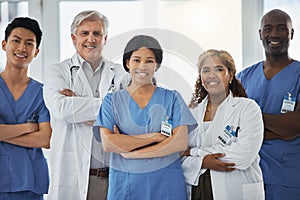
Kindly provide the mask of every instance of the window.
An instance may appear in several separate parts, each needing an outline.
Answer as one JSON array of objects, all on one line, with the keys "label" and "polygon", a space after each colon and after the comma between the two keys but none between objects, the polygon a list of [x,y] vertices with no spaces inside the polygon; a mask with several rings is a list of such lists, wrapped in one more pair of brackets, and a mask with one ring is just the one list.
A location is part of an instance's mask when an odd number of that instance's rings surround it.
[{"label": "window", "polygon": [[293,39],[290,43],[289,54],[290,57],[294,59],[299,60],[300,56],[299,45],[300,47],[300,13],[298,12],[300,9],[300,5],[299,0],[264,0],[264,13],[268,12],[269,10],[276,9],[280,9],[286,12],[291,17],[293,25],[294,31],[294,35]]},{"label": "window", "polygon": [[61,1],[59,6],[60,14],[60,58],[61,60],[71,57],[75,51],[70,38],[70,27],[72,20],[76,14],[83,10],[90,9],[98,10],[107,16],[110,22],[108,38],[108,42],[104,50],[104,55],[109,59],[121,64],[122,54],[126,44],[135,34],[147,34],[155,36],[161,44],[164,51],[163,65],[158,71],[156,75],[159,84],[172,89],[177,89],[183,96],[186,101],[190,100],[196,79],[197,73],[197,69],[196,65],[198,56],[203,50],[207,50],[213,48],[226,50],[234,57],[237,67],[241,69],[242,56],[241,23],[241,0],[233,0],[229,3],[222,0],[215,0],[207,1],[191,0],[187,1],[183,0],[139,0],[135,1]]}]

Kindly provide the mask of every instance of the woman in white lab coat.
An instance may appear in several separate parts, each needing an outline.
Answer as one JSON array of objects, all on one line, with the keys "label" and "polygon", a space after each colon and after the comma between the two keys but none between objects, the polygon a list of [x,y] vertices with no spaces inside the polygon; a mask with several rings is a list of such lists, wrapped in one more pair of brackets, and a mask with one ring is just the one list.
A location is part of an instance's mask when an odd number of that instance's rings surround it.
[{"label": "woman in white lab coat", "polygon": [[262,115],[259,107],[253,100],[246,98],[246,93],[239,81],[235,77],[236,68],[233,59],[227,51],[209,50],[200,55],[198,62],[199,74],[195,86],[196,88],[190,106],[193,114],[199,125],[189,136],[189,149],[182,154],[182,164],[186,182],[189,193],[189,199],[198,199],[205,200],[209,199],[222,200],[241,200],[245,199],[258,200],[264,199],[263,182],[261,170],[259,166],[259,151],[262,144],[263,136],[263,124]]}]

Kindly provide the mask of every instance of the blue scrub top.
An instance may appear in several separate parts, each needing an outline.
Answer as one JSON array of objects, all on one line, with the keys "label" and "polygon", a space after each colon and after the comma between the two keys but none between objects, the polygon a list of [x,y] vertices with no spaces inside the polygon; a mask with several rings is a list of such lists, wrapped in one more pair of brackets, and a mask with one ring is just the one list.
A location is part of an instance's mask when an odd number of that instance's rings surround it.
[{"label": "blue scrub top", "polygon": [[[300,102],[300,62],[295,61],[283,69],[269,80],[265,76],[263,69],[263,62],[260,62],[240,72],[237,76],[241,81],[246,90],[248,97],[255,100],[260,107],[263,113],[268,114],[278,114],[280,113],[284,95],[287,95],[288,91],[294,97],[296,97],[296,102]],[[261,159],[260,164],[263,172],[264,182],[267,184],[271,184],[285,186],[300,187],[300,175],[299,171],[300,161],[300,136],[290,141],[280,140],[264,140],[260,153]]]},{"label": "blue scrub top", "polygon": [[[97,120],[98,125],[105,127],[113,131],[113,125],[117,125],[120,133],[133,135],[147,133],[160,132],[162,120],[163,121],[167,119],[172,120],[172,129],[176,128],[177,126],[186,125],[188,126],[189,132],[197,126],[197,123],[187,107],[181,96],[177,91],[173,91],[157,87],[152,96],[149,102],[145,108],[141,109],[126,90],[122,90],[111,94],[107,94],[103,100]],[[137,173],[147,172],[159,169],[168,165],[179,158],[179,154],[175,153],[163,157],[147,159],[126,159],[119,154],[111,153],[110,167],[123,171]]]},{"label": "blue scrub top", "polygon": [[[44,194],[48,192],[49,178],[48,171],[48,167],[41,148],[28,148],[7,143],[0,141],[0,192],[6,192],[31,191],[38,194]],[[49,113],[44,103],[43,99],[42,84],[32,79],[30,81],[22,96],[16,101],[15,100],[1,76],[0,77],[0,124],[18,124],[25,123],[29,120],[38,123],[50,121]]]}]

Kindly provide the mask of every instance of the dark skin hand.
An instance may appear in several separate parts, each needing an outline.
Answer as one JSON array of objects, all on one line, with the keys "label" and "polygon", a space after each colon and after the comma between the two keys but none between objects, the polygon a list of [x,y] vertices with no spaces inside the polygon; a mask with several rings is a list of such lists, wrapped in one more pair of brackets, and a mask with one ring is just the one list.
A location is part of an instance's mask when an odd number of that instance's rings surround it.
[{"label": "dark skin hand", "polygon": [[202,164],[202,168],[205,169],[209,169],[217,171],[221,171],[228,172],[235,170],[237,168],[234,168],[235,164],[236,163],[228,163],[220,161],[219,158],[221,158],[225,156],[225,154],[221,153],[218,153],[214,154],[209,154],[204,157]]},{"label": "dark skin hand", "polygon": [[76,95],[72,90],[66,88],[58,92],[61,94],[69,97],[73,96],[77,96]]},{"label": "dark skin hand", "polygon": [[265,129],[264,134],[264,140],[269,140],[280,139],[285,140],[289,141],[287,140],[292,140],[296,138],[298,136],[285,136],[287,137],[280,136],[274,133],[267,129]]},{"label": "dark skin hand", "polygon": [[[217,171],[229,171],[229,172],[234,170],[237,168],[234,168],[235,164],[236,163],[229,163],[218,160],[226,155],[222,153],[217,153],[215,154],[209,154],[204,157],[202,164],[202,169],[209,169]],[[190,153],[190,149],[189,147],[186,151],[182,152],[180,156],[181,158],[185,156],[191,156]]]},{"label": "dark skin hand", "polygon": [[265,128],[264,133],[264,140],[282,139],[283,140],[291,140],[299,136],[300,134],[300,102],[296,103],[296,107],[295,111],[282,114],[263,114],[264,124]]},{"label": "dark skin hand", "polygon": [[185,156],[190,156],[190,148],[187,148],[185,151],[180,153],[180,158],[183,158]]}]

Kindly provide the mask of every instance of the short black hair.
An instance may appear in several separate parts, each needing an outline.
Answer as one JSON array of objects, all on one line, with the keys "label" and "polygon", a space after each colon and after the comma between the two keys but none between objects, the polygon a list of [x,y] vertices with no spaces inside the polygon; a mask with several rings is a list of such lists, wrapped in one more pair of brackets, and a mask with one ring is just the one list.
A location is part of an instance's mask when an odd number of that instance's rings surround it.
[{"label": "short black hair", "polygon": [[31,31],[35,34],[36,37],[37,47],[38,48],[41,42],[42,36],[42,32],[37,21],[28,17],[16,17],[18,18],[14,18],[12,22],[8,24],[8,25],[5,30],[5,41],[9,40],[8,39],[8,38],[13,30],[13,29],[21,27],[27,29]]},{"label": "short black hair", "polygon": [[150,49],[154,54],[157,65],[157,69],[159,68],[163,58],[163,52],[159,43],[156,39],[150,36],[144,35],[136,35],[138,36],[134,36],[127,44],[124,51],[123,58],[123,66],[125,70],[125,71],[129,72],[129,70],[126,65],[127,60],[129,60],[133,52],[143,47]]}]

